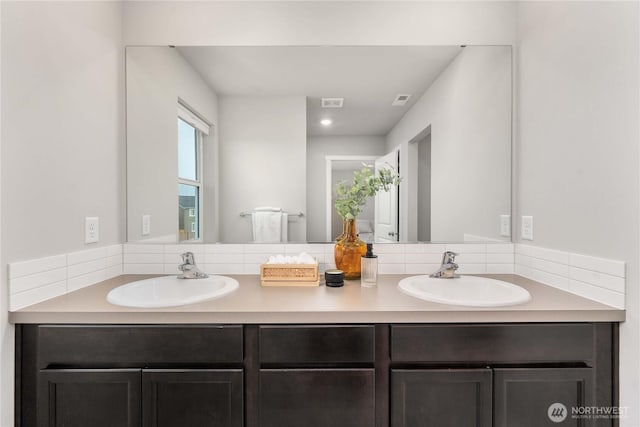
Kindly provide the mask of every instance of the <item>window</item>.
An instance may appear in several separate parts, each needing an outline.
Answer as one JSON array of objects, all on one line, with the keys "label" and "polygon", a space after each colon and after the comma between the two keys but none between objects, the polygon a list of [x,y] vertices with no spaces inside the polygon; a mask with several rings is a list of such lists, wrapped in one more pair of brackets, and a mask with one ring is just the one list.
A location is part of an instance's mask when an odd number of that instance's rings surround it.
[{"label": "window", "polygon": [[178,242],[197,240],[201,239],[202,231],[202,178],[203,174],[202,161],[203,139],[209,132],[209,126],[192,112],[179,104],[178,113]]}]

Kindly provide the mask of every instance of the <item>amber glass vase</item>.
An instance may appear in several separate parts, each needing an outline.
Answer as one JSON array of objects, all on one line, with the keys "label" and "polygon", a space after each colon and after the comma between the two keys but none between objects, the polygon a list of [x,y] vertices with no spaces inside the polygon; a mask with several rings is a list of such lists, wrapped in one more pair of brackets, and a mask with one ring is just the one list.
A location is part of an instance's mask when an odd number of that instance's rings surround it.
[{"label": "amber glass vase", "polygon": [[361,278],[361,258],[366,252],[366,243],[358,238],[355,219],[344,219],[344,232],[336,242],[334,252],[336,268],[344,271],[344,278],[348,280]]}]

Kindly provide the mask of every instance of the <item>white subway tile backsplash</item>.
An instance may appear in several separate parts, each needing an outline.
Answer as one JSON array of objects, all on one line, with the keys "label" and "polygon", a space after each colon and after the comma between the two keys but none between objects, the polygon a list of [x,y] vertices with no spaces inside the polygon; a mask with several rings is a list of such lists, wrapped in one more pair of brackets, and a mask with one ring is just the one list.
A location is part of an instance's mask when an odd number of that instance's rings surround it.
[{"label": "white subway tile backsplash", "polygon": [[532,257],[541,259],[557,263],[568,265],[569,263],[569,253],[550,249],[527,245],[517,245],[524,248],[522,254],[528,255]]},{"label": "white subway tile backsplash", "polygon": [[108,246],[106,247],[107,251],[107,256],[109,257],[118,255],[122,255],[123,251],[123,245],[117,244],[119,245],[114,245]]},{"label": "white subway tile backsplash", "polygon": [[67,277],[70,278],[79,276],[102,270],[107,269],[106,258],[102,258],[97,260],[68,266],[67,269]]},{"label": "white subway tile backsplash", "polygon": [[405,262],[408,264],[418,264],[423,263],[432,264],[436,264],[439,266],[442,259],[442,253],[405,253]]},{"label": "white subway tile backsplash", "polygon": [[374,253],[381,254],[405,254],[405,244],[389,243],[383,243],[381,244],[374,244],[373,247]]},{"label": "white subway tile backsplash", "polygon": [[14,263],[9,264],[8,269],[9,275],[9,279],[39,273],[45,272],[47,271],[66,267],[67,263],[67,255],[59,255]]},{"label": "white subway tile backsplash", "polygon": [[513,264],[514,260],[514,253],[486,253],[486,264]]},{"label": "white subway tile backsplash", "polygon": [[10,293],[11,295],[33,289],[45,286],[54,283],[66,280],[67,276],[66,268],[59,268],[57,269],[10,279]]},{"label": "white subway tile backsplash", "polygon": [[75,277],[68,278],[67,283],[67,292],[71,292],[91,285],[109,279],[107,269],[96,271],[86,274]]},{"label": "white subway tile backsplash", "polygon": [[106,258],[108,256],[108,252],[106,247],[86,250],[70,253],[67,256],[67,264],[69,265],[85,263]]},{"label": "white subway tile backsplash", "polygon": [[121,253],[116,255],[109,255],[106,259],[105,257],[107,267],[111,267],[120,266],[121,269],[121,267],[123,262],[123,258]]},{"label": "white subway tile backsplash", "polygon": [[378,253],[378,257],[379,263],[394,264],[400,264],[400,263],[404,264],[405,262],[405,255],[402,253]]},{"label": "white subway tile backsplash", "polygon": [[[315,253],[325,253],[325,244],[288,244],[285,246],[285,250],[284,254],[289,255],[297,255],[303,252],[310,254]],[[333,248],[333,246],[330,247]]]},{"label": "white subway tile backsplash", "polygon": [[210,253],[205,255],[204,259],[204,263],[211,264],[243,264],[244,255],[241,253],[234,254],[234,253]]},{"label": "white subway tile backsplash", "polygon": [[406,263],[405,266],[405,274],[420,275],[425,275],[430,274],[438,270],[441,264],[431,263],[433,264],[424,263],[426,264],[412,263]]},{"label": "white subway tile backsplash", "polygon": [[620,309],[625,309],[625,295],[621,293],[616,292],[596,286],[573,280],[569,280],[569,291],[575,294],[610,305]]},{"label": "white subway tile backsplash", "polygon": [[625,263],[623,262],[589,256],[574,254],[570,254],[569,260],[569,264],[574,267],[595,271],[623,278],[625,277]]},{"label": "white subway tile backsplash", "polygon": [[412,254],[414,253],[419,254],[423,254],[427,253],[432,254],[440,254],[441,257],[446,250],[446,245],[442,244],[433,244],[420,243],[416,244],[405,244],[405,254]]},{"label": "white subway tile backsplash", "polygon": [[593,285],[620,293],[625,293],[625,280],[620,277],[613,276],[595,271],[582,269],[583,268],[570,267],[569,272],[569,278],[575,280]]},{"label": "white subway tile backsplash", "polygon": [[243,262],[246,264],[261,264],[267,262],[267,261],[271,255],[275,255],[276,254],[262,253],[245,253],[243,258]]},{"label": "white subway tile backsplash", "polygon": [[246,245],[240,244],[207,244],[203,246],[206,254],[229,253],[240,253],[240,254],[244,253],[244,246]]},{"label": "white subway tile backsplash", "polygon": [[478,243],[469,243],[465,244],[446,244],[446,250],[458,253],[461,255],[464,254],[485,254],[487,245]]},{"label": "white subway tile backsplash", "polygon": [[515,264],[515,273],[524,277],[532,279],[553,287],[565,290],[568,290],[568,278],[554,275],[543,271],[528,267]]},{"label": "white subway tile backsplash", "polygon": [[515,248],[515,272],[524,276],[551,286],[563,289],[578,295],[620,308],[624,308],[625,292],[625,263],[617,261],[570,253],[527,245],[517,244]]},{"label": "white subway tile backsplash", "polygon": [[262,264],[253,264],[245,263],[244,266],[242,274],[257,275],[261,274],[260,273],[260,265]]},{"label": "white subway tile backsplash", "polygon": [[135,263],[125,263],[123,266],[123,274],[164,274],[164,263],[157,263],[153,264],[149,263],[141,263],[143,264]]},{"label": "white subway tile backsplash", "polygon": [[382,263],[378,264],[378,273],[381,274],[405,274],[405,265],[403,264],[385,264]]},{"label": "white subway tile backsplash", "polygon": [[498,264],[493,264],[487,263],[486,268],[486,273],[491,274],[513,274],[514,272],[514,264],[512,263],[501,264],[497,263]]},{"label": "white subway tile backsplash", "polygon": [[530,265],[532,268],[563,277],[568,277],[568,265],[564,264],[557,263],[538,258],[531,257]]},{"label": "white subway tile backsplash", "polygon": [[[93,284],[121,274],[178,274],[178,266],[181,262],[180,254],[189,251],[194,253],[198,265],[208,274],[259,274],[261,264],[272,255],[282,254],[291,255],[306,252],[318,259],[320,273],[334,266],[334,244],[292,244],[172,244],[133,244],[115,245],[9,264],[8,270],[11,311]],[[374,244],[374,252],[379,255],[379,274],[430,274],[438,269],[444,250],[450,250],[460,254],[456,259],[461,274],[503,273],[508,274],[515,273],[558,288],[620,308],[624,308],[625,288],[625,266],[624,262],[542,248],[530,245],[506,243],[466,243],[462,244]]]},{"label": "white subway tile backsplash", "polygon": [[468,264],[460,265],[456,273],[459,274],[483,274],[487,273],[486,264],[482,263],[475,264],[472,263]]},{"label": "white subway tile backsplash", "polygon": [[511,243],[499,243],[501,244],[495,243],[497,244],[487,244],[486,246],[486,250],[487,254],[491,254],[489,253],[496,254],[513,254],[514,252],[514,245]]},{"label": "white subway tile backsplash", "polygon": [[67,285],[66,280],[54,283],[48,285],[11,295],[9,302],[9,311],[15,311],[28,306],[65,294],[67,291]]},{"label": "white subway tile backsplash", "polygon": [[285,254],[285,244],[261,244],[255,243],[257,244],[248,244],[244,245],[244,253],[253,253],[274,255],[281,254]]},{"label": "white subway tile backsplash", "polygon": [[244,264],[240,263],[236,264],[203,264],[204,271],[208,274],[244,274]]},{"label": "white subway tile backsplash", "polygon": [[125,244],[123,248],[123,252],[125,255],[128,254],[140,253],[147,254],[151,254],[153,253],[160,254],[164,253],[164,245],[160,244]]},{"label": "white subway tile backsplash", "polygon": [[486,253],[472,253],[468,252],[466,253],[461,253],[455,258],[455,262],[460,265],[469,264],[486,264]]},{"label": "white subway tile backsplash", "polygon": [[123,258],[124,260],[124,264],[164,264],[164,253],[125,253]]},{"label": "white subway tile backsplash", "polygon": [[186,252],[192,252],[195,256],[202,255],[206,252],[203,244],[175,244],[173,245],[164,245],[164,254],[172,254],[179,255]]}]

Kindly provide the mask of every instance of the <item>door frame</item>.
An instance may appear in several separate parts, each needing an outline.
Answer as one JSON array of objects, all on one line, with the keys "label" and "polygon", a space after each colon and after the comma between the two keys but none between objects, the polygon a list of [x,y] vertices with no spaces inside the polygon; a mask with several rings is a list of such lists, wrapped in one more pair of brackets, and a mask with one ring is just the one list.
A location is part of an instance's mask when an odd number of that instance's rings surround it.
[{"label": "door frame", "polygon": [[333,210],[332,197],[333,192],[332,185],[332,172],[333,162],[342,161],[352,161],[373,162],[381,156],[379,155],[326,155],[325,158],[326,166],[326,170],[325,174],[326,178],[325,185],[325,236],[327,242],[331,242],[333,239],[331,231],[331,227],[332,223],[331,219]]}]

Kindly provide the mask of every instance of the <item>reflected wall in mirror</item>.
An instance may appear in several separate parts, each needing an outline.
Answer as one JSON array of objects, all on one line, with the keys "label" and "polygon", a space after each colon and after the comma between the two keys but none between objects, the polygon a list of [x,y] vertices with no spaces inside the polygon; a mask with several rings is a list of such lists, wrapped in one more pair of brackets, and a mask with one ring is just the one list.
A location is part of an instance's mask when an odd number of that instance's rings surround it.
[{"label": "reflected wall in mirror", "polygon": [[500,220],[511,213],[511,52],[510,46],[214,47],[126,47],[127,103],[127,236],[129,242],[329,242],[341,233],[341,222],[333,207],[332,194],[337,179],[348,179],[365,163],[396,167],[403,180],[395,193],[381,194],[365,208],[357,224],[363,240],[413,242],[511,241]]}]

